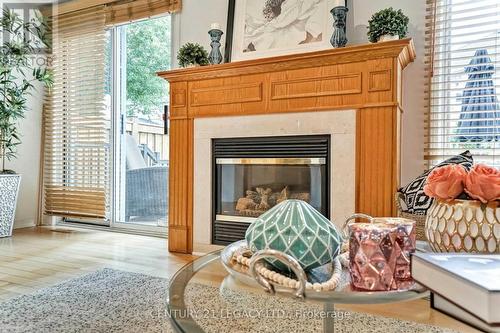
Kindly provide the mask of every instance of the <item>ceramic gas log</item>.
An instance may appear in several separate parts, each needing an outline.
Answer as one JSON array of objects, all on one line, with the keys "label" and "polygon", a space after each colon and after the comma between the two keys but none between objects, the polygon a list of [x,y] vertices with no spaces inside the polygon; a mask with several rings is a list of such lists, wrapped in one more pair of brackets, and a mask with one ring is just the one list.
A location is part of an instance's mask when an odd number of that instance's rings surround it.
[{"label": "ceramic gas log", "polygon": [[290,192],[289,186],[285,186],[282,191],[273,191],[272,188],[256,187],[255,190],[246,190],[246,196],[238,199],[235,210],[241,215],[246,216],[257,217],[277,204],[289,199],[295,199],[310,202],[310,192]]}]

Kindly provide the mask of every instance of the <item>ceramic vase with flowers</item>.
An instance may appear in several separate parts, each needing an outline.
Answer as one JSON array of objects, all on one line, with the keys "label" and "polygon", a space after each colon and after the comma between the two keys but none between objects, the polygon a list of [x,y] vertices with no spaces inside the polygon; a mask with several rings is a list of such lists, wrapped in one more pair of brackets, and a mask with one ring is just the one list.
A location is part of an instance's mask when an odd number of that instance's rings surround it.
[{"label": "ceramic vase with flowers", "polygon": [[437,252],[500,253],[500,171],[496,168],[481,164],[477,164],[469,172],[460,165],[449,165],[434,169],[428,176],[424,190],[427,195],[435,199],[427,214],[425,228],[426,236],[432,249]]}]

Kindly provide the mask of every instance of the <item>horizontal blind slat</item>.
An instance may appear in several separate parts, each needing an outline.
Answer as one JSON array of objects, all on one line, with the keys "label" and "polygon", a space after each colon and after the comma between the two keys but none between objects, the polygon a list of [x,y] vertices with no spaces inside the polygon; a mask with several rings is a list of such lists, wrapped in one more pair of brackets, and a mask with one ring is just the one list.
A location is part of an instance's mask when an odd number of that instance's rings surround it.
[{"label": "horizontal blind slat", "polygon": [[[462,24],[456,29],[460,30],[464,30],[478,28],[483,28],[486,24],[488,25],[495,24],[499,21],[498,20],[497,16],[491,16],[487,18],[482,18],[481,22],[479,23]],[[441,36],[441,35],[446,33],[449,29],[445,26],[440,26],[442,27],[436,27],[434,31],[434,32],[437,36]],[[426,38],[426,42],[430,41],[430,36],[432,36],[431,31],[431,29],[427,29],[425,33]],[[430,28],[429,26],[426,28]]]},{"label": "horizontal blind slat", "polygon": [[[466,22],[488,18],[495,17],[499,14],[494,10],[499,6],[488,6],[491,10],[486,13],[482,13],[478,14],[473,12],[469,12],[470,15],[463,18],[456,19],[454,23],[455,23],[455,27],[459,27]],[[450,17],[454,14],[461,14],[450,11],[446,13],[438,13],[436,16],[436,26],[445,25],[450,23]]]}]

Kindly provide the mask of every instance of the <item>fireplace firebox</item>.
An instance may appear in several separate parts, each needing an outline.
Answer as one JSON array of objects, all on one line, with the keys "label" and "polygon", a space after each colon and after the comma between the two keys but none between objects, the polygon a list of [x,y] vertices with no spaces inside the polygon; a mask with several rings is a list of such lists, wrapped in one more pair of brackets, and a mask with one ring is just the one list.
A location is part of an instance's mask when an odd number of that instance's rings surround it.
[{"label": "fireplace firebox", "polygon": [[310,136],[293,136],[213,139],[212,143],[213,169],[213,208],[212,239],[213,244],[225,245],[244,238],[245,231],[252,222],[258,217],[274,206],[287,199],[305,200],[329,219],[330,149],[330,135],[312,135]]}]

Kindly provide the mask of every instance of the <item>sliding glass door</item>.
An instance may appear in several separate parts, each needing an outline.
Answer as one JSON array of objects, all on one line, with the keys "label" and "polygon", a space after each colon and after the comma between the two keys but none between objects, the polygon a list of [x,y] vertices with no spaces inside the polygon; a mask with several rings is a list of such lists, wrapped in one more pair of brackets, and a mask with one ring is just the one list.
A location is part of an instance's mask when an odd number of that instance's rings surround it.
[{"label": "sliding glass door", "polygon": [[109,64],[107,94],[111,117],[113,178],[112,185],[113,201],[111,227],[138,229],[142,231],[165,232],[167,226],[168,206],[168,175],[169,161],[168,108],[167,104],[169,99],[167,83],[156,76],[156,71],[169,69],[171,57],[170,15],[119,26],[108,31],[108,41],[107,56]]}]

